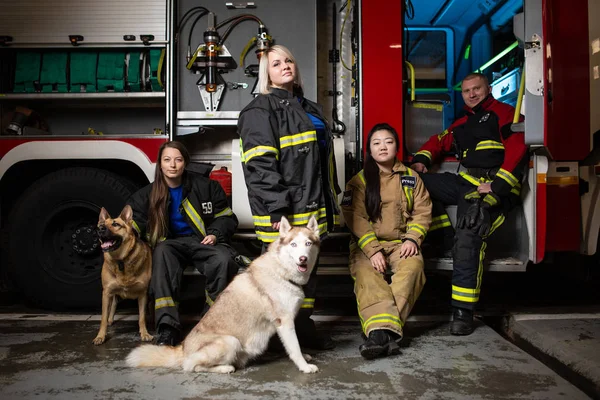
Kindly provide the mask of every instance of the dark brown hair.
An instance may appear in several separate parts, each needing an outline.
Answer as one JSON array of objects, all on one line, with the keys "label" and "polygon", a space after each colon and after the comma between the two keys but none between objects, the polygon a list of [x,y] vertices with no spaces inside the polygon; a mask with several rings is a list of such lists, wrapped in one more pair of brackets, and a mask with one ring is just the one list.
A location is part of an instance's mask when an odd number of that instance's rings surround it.
[{"label": "dark brown hair", "polygon": [[189,153],[183,144],[175,141],[171,141],[163,144],[159,149],[154,180],[150,194],[148,214],[148,224],[147,231],[149,234],[149,239],[151,246],[155,246],[161,237],[165,237],[168,231],[168,212],[167,208],[168,190],[168,186],[165,180],[161,167],[162,157],[163,151],[167,148],[173,148],[179,150],[184,160],[184,167],[188,167],[190,160]]},{"label": "dark brown hair", "polygon": [[366,149],[367,153],[364,168],[364,177],[366,182],[365,199],[365,205],[367,213],[371,222],[374,222],[381,219],[381,201],[379,167],[377,163],[371,154],[370,144],[373,134],[378,131],[386,130],[393,134],[397,150],[399,145],[399,138],[396,130],[390,125],[386,123],[379,123],[374,126],[369,133],[367,140]]}]

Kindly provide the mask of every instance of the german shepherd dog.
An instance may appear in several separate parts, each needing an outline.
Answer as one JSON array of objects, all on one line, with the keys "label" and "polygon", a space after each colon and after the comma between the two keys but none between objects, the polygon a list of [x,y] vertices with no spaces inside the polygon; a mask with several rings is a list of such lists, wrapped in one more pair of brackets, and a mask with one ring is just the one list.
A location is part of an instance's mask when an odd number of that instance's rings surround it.
[{"label": "german shepherd dog", "polygon": [[93,342],[96,346],[105,342],[107,327],[113,323],[117,304],[117,296],[124,299],[138,299],[139,315],[139,330],[142,341],[151,341],[154,337],[148,333],[146,326],[146,308],[148,300],[148,288],[151,277],[152,263],[150,247],[139,238],[133,227],[132,216],[133,212],[130,206],[126,205],[118,218],[111,218],[107,211],[103,208],[101,210],[97,229],[104,257],[101,275],[102,285],[102,317],[99,331]]},{"label": "german shepherd dog", "polygon": [[128,365],[134,367],[158,367],[181,368],[186,371],[228,373],[244,367],[248,361],[261,355],[266,349],[272,334],[278,334],[290,358],[303,373],[313,373],[318,371],[317,365],[309,364],[310,356],[302,354],[295,330],[294,321],[304,297],[302,286],[307,283],[316,262],[320,245],[318,223],[313,216],[306,227],[291,227],[287,219],[281,218],[279,238],[269,246],[268,251],[253,261],[246,271],[238,275],[219,296],[207,313],[187,336],[182,344],[175,347],[165,346],[143,345],[133,350],[126,359]]}]

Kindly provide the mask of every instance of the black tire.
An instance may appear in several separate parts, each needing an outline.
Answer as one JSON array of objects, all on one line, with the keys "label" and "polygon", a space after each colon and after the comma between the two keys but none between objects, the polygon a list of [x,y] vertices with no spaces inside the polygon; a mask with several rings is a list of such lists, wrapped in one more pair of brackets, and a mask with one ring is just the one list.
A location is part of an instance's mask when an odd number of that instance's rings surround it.
[{"label": "black tire", "polygon": [[81,167],[65,169],[51,173],[32,184],[18,200],[9,217],[9,239],[8,247],[11,276],[15,284],[35,306],[57,310],[72,309],[98,309],[101,304],[101,282],[100,278],[103,256],[99,247],[96,229],[100,208],[104,206],[112,216],[118,216],[129,196],[135,191],[136,185],[129,181],[105,170]]}]

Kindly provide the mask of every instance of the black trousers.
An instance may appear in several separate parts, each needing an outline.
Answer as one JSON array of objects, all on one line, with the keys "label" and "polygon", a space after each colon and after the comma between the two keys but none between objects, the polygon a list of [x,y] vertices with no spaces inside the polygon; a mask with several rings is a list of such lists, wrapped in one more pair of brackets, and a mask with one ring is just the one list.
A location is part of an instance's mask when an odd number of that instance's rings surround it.
[{"label": "black trousers", "polygon": [[156,328],[160,324],[167,324],[177,329],[181,329],[178,307],[183,271],[187,266],[192,265],[206,278],[205,294],[206,298],[204,313],[216,298],[225,288],[237,273],[239,266],[234,260],[228,247],[222,244],[210,245],[201,244],[199,238],[195,236],[182,237],[164,240],[157,245],[153,252],[153,269],[150,290],[155,299],[155,318]]},{"label": "black trousers", "polygon": [[419,174],[430,195],[433,205],[433,219],[431,231],[443,232],[444,236],[454,233],[452,289],[452,306],[473,310],[478,302],[481,288],[485,250],[487,245],[486,240],[504,221],[506,213],[518,202],[518,196],[503,197],[499,206],[489,209],[492,223],[492,227],[489,234],[484,237],[467,228],[453,230],[445,210],[445,206],[452,205],[457,205],[457,218],[464,214],[472,203],[464,198],[465,194],[473,190],[475,186],[457,174],[445,173]]}]

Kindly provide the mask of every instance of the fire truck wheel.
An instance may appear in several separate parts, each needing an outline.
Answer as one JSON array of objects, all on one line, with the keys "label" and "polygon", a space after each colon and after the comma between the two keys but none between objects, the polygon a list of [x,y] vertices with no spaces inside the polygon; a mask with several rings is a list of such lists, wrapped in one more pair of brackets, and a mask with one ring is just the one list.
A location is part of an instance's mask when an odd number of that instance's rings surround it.
[{"label": "fire truck wheel", "polygon": [[8,247],[11,276],[15,284],[27,298],[37,306],[53,309],[99,309],[101,305],[101,270],[103,258],[99,245],[96,228],[101,207],[105,207],[112,216],[117,216],[136,187],[132,182],[105,170],[81,167],[64,169],[48,174],[31,185],[18,200],[9,217],[9,228],[10,234]]}]

